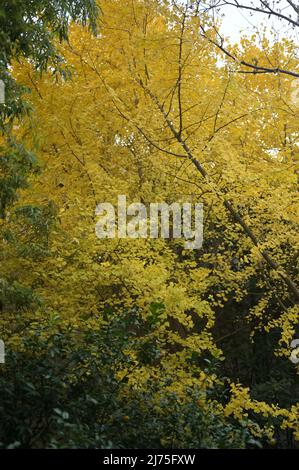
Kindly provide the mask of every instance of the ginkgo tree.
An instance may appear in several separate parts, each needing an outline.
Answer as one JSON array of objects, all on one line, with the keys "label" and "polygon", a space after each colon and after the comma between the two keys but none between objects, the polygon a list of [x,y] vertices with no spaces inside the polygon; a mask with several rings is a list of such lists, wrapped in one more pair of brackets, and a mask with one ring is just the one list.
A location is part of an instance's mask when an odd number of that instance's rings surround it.
[{"label": "ginkgo tree", "polygon": [[[209,16],[195,14],[193,2],[176,3],[147,0],[127,2],[101,1],[100,35],[95,36],[73,23],[68,43],[58,46],[71,72],[72,79],[49,74],[37,75],[30,62],[24,60],[13,64],[13,74],[18,83],[33,88],[27,98],[35,112],[22,121],[16,131],[20,140],[38,155],[40,171],[30,176],[30,189],[23,188],[11,214],[1,221],[8,236],[1,241],[5,260],[0,275],[35,291],[30,306],[21,316],[11,307],[0,319],[7,343],[17,350],[23,346],[19,330],[29,333],[40,323],[58,314],[61,328],[75,327],[79,339],[82,333],[105,325],[112,312],[121,317],[128,312],[152,328],[132,328],[141,342],[144,355],[127,348],[133,368],[120,367],[116,374],[121,382],[124,378],[131,390],[146,390],[150,382],[163,384],[156,396],[158,405],[161,394],[171,392],[186,401],[186,387],[201,387],[202,393],[198,406],[226,419],[233,417],[241,422],[254,416],[259,424],[247,422],[252,436],[269,438],[287,428],[298,439],[298,401],[277,396],[266,397],[258,387],[273,380],[268,365],[259,372],[260,346],[266,363],[271,365],[279,383],[284,379],[292,387],[296,387],[297,369],[289,360],[289,343],[295,336],[298,323],[298,289],[296,282],[298,259],[298,103],[294,97],[294,78],[286,75],[242,75],[231,69],[220,51],[202,36],[203,27],[211,39],[216,34]],[[204,206],[204,243],[200,250],[186,250],[180,239],[97,239],[95,208],[100,201],[116,204],[119,194],[126,195],[129,202],[142,202],[147,208],[151,202],[202,202]],[[265,37],[264,44],[268,57],[279,55],[282,63],[297,66],[293,43],[287,39],[273,45]],[[243,38],[242,53],[246,58],[264,54],[251,39]],[[228,400],[210,399],[208,390],[216,390],[225,383],[230,389]],[[241,349],[245,357],[237,359]]]}]

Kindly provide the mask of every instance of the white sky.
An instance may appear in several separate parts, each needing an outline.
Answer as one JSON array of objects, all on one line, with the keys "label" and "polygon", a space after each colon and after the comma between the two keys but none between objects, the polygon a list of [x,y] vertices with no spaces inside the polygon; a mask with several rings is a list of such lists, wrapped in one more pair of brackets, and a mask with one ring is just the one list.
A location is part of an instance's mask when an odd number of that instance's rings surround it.
[{"label": "white sky", "polygon": [[[242,34],[251,35],[263,24],[267,24],[267,28],[270,37],[271,28],[275,28],[277,39],[283,36],[291,37],[298,41],[298,35],[299,31],[296,32],[286,21],[273,18],[269,19],[267,15],[260,13],[252,13],[247,10],[242,10],[232,6],[225,6],[221,8],[224,15],[223,24],[221,30],[224,36],[230,39],[231,42],[238,42]],[[283,14],[287,15],[294,12],[285,0],[279,0],[279,7],[283,10]],[[256,7],[261,5],[259,0],[239,0],[241,4],[248,5],[253,3]],[[298,3],[298,0],[294,0],[294,3]]]}]

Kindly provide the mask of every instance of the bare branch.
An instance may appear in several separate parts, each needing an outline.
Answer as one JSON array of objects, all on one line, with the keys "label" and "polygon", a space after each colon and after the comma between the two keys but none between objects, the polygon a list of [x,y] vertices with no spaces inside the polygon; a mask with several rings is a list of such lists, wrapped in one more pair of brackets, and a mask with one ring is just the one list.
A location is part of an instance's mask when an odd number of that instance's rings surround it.
[{"label": "bare branch", "polygon": [[220,44],[207,35],[205,29],[201,25],[202,37],[203,37],[220,50],[228,57],[236,63],[254,70],[250,71],[238,70],[238,73],[254,73],[252,74],[260,73],[279,74],[283,74],[299,78],[299,73],[277,67],[272,68],[268,67],[260,66],[256,64],[253,64],[243,60],[240,60],[234,55],[225,48],[222,40]]},{"label": "bare branch", "polygon": [[[210,7],[210,9],[219,8],[223,6],[231,6],[235,7],[239,9],[263,14],[268,16],[270,15],[278,18],[288,22],[293,26],[298,27],[299,25],[299,21],[292,18],[284,14],[279,10],[273,10],[268,2],[261,0],[260,1],[261,6],[247,5],[242,4],[235,0],[235,2],[224,0],[220,3],[214,3]],[[296,13],[298,8],[291,0],[287,0],[289,4],[293,7]]]}]

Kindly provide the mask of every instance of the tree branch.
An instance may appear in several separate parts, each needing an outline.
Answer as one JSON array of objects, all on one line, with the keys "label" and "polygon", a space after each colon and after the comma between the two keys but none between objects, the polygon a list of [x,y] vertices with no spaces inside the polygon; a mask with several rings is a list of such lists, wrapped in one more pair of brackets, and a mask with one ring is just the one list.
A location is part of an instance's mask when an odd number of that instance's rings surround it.
[{"label": "tree branch", "polygon": [[299,289],[292,279],[288,276],[272,258],[267,250],[260,249],[260,242],[254,233],[244,220],[237,210],[235,210],[230,201],[226,199],[218,189],[214,187],[212,180],[210,178],[208,173],[199,161],[193,154],[186,142],[175,128],[173,124],[166,114],[164,109],[157,98],[147,86],[146,87],[140,78],[137,81],[153,102],[157,107],[163,116],[167,125],[176,139],[182,146],[188,158],[206,181],[210,184],[216,194],[222,201],[224,206],[231,215],[234,221],[238,223],[242,228],[244,232],[259,250],[262,256],[270,268],[276,271],[284,281],[290,291],[293,295],[296,303],[299,303]]}]

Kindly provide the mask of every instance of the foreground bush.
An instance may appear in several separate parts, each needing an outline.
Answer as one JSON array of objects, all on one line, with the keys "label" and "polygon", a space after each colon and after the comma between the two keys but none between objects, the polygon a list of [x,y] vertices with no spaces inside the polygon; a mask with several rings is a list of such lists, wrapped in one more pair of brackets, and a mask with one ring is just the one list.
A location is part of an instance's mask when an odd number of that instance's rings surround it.
[{"label": "foreground bush", "polygon": [[152,362],[150,347],[144,350],[144,343],[137,333],[141,321],[128,315],[118,319],[114,319],[97,331],[78,332],[72,329],[62,332],[57,326],[54,332],[52,326],[38,327],[24,338],[17,351],[8,353],[5,367],[1,369],[0,382],[1,397],[0,412],[0,446],[6,448],[48,447],[52,448],[75,447],[92,448],[96,447],[139,448],[241,448],[260,445],[251,435],[244,421],[243,426],[233,419],[224,417],[214,402],[214,395],[218,394],[218,399],[225,400],[225,389],[221,387],[212,388],[208,393],[208,399],[201,388],[183,386],[184,396],[171,391],[172,378],[168,377],[147,382],[143,390],[131,384],[129,378],[136,368],[136,361],[132,360],[132,349],[139,357],[139,364]]}]

